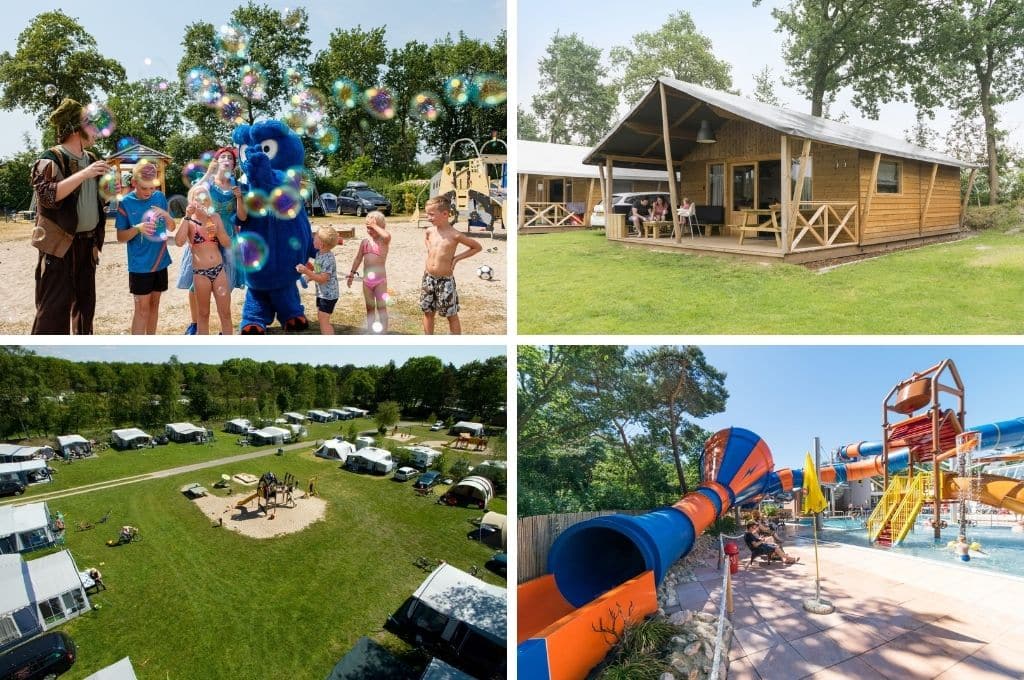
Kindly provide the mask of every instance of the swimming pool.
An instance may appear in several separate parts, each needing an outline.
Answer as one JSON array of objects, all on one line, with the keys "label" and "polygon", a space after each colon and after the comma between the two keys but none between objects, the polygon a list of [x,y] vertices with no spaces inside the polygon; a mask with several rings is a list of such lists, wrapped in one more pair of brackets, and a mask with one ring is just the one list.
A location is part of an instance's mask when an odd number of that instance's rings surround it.
[{"label": "swimming pool", "polygon": [[[825,520],[825,530],[819,534],[819,539],[881,550],[887,550],[931,560],[961,564],[946,544],[950,541],[956,541],[957,529],[954,525],[942,531],[942,538],[936,543],[931,529],[920,522],[901,544],[892,548],[880,547],[869,543],[863,523],[857,520]],[[980,543],[987,556],[973,556],[968,566],[1024,577],[1024,533],[1010,531],[1011,527],[977,527],[969,530],[968,541]],[[808,538],[812,537],[811,527],[801,522],[797,525],[786,525],[794,528],[793,535]]]}]

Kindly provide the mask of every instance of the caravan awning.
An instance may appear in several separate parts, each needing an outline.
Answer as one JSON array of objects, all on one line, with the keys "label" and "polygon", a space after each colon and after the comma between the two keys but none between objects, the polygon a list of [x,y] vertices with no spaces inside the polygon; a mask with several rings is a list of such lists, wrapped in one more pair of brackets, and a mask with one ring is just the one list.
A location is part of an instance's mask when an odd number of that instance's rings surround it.
[{"label": "caravan awning", "polygon": [[36,601],[42,601],[52,598],[69,591],[82,588],[79,572],[69,550],[64,550],[59,552],[36,559],[27,562],[28,569]]},{"label": "caravan awning", "polygon": [[443,564],[434,571],[414,593],[414,597],[441,613],[464,622],[486,633],[496,640],[506,641],[507,631],[507,594],[505,589],[485,582],[464,572],[449,564]]},{"label": "caravan awning", "polygon": [[0,536],[4,536],[31,531],[35,529],[44,528],[49,525],[49,516],[46,502],[37,502],[19,506],[0,505]]},{"label": "caravan awning", "polygon": [[0,555],[0,615],[10,613],[25,608],[31,604],[23,571],[23,558],[20,553]]}]

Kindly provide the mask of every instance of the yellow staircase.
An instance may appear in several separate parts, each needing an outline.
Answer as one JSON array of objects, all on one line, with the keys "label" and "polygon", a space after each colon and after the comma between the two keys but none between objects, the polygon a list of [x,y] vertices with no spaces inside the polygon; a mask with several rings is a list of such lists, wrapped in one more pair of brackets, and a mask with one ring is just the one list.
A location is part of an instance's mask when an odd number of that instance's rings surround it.
[{"label": "yellow staircase", "polygon": [[897,545],[904,539],[914,524],[919,513],[925,502],[933,493],[930,475],[924,472],[919,472],[912,476],[897,476],[893,478],[878,504],[867,521],[869,540],[882,545]]}]

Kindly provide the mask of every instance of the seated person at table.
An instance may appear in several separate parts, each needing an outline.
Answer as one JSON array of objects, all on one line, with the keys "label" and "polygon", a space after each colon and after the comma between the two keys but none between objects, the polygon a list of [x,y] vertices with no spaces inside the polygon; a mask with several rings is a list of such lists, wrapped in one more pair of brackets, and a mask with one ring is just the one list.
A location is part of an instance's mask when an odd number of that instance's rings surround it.
[{"label": "seated person at table", "polygon": [[657,196],[651,208],[651,218],[656,221],[665,221],[668,211],[668,205],[662,196]]},{"label": "seated person at table", "polygon": [[754,556],[773,556],[783,560],[786,564],[790,564],[798,562],[800,558],[788,556],[782,548],[771,543],[763,541],[757,530],[758,523],[754,521],[749,521],[746,526],[746,531],[744,535],[744,541]]},{"label": "seated person at table", "polygon": [[639,204],[633,205],[629,219],[638,235],[643,235],[642,227],[643,223],[650,218],[650,207],[648,203],[648,199],[645,197],[641,199]]}]

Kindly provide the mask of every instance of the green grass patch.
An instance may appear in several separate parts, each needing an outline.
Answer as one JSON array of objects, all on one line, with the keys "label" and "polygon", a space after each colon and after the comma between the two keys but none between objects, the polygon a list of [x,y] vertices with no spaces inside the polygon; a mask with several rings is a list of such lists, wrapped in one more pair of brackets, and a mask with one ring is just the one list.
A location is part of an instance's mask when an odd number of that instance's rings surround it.
[{"label": "green grass patch", "polygon": [[[369,635],[400,651],[404,644],[381,630],[385,620],[427,576],[413,564],[416,558],[443,559],[465,570],[478,565],[482,579],[505,586],[504,580],[481,569],[494,550],[465,537],[479,511],[444,506],[412,493],[411,484],[338,470],[336,463],[315,458],[310,449],[48,501],[52,512],[64,511],[72,528],[76,519],[97,519],[110,509],[110,521],[84,533],[68,530],[66,540],[80,568],[99,566],[109,589],[90,598],[99,608],[62,626],[79,644],[79,660],[67,679],[82,678],[128,654],[140,678],[322,678],[361,635]],[[215,526],[178,488],[195,480],[209,487],[222,474],[248,472],[258,476],[269,469],[279,476],[294,473],[303,489],[310,476],[317,475],[320,495],[327,503],[326,518],[297,533],[260,541]],[[114,548],[105,546],[123,523],[140,527],[144,541]],[[121,469],[111,462],[118,454],[62,467],[62,473],[94,466],[98,471]],[[236,495],[225,499],[225,506],[241,497],[235,484]],[[502,498],[493,508],[500,511],[506,506]]]},{"label": "green grass patch", "polygon": [[1012,229],[992,229],[963,240],[902,251],[846,265],[821,274],[796,265],[750,263],[718,257],[654,251],[607,241],[600,230],[532,236],[519,239],[519,332],[527,334],[1020,334],[1024,308],[1024,232]]}]

